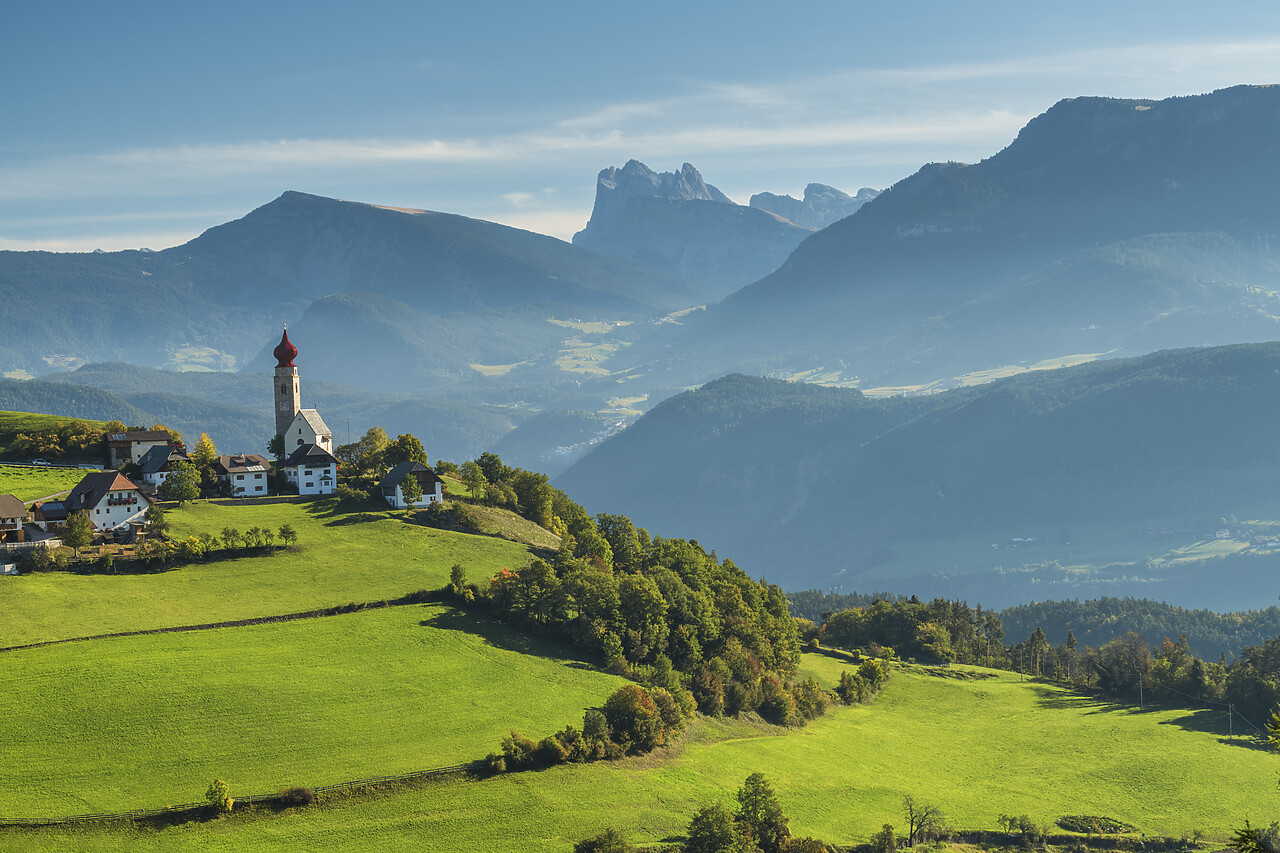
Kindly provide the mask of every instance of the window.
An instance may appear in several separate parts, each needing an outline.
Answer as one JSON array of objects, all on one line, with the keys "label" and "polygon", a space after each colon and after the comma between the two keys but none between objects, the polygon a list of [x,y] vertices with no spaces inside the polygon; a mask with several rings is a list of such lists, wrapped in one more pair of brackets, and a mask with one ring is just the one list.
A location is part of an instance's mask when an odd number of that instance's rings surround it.
[{"label": "window", "polygon": [[313,487],[313,483],[311,482],[307,482],[306,485],[307,488],[311,488]]},{"label": "window", "polygon": [[254,490],[257,491],[262,491],[263,489],[264,488],[260,485],[258,486],[256,486]]},{"label": "window", "polygon": [[303,443],[303,439],[299,438],[297,441],[297,445],[301,446]]},{"label": "window", "polygon": [[237,474],[236,476],[236,480],[242,480],[244,479],[244,475],[242,474]]}]

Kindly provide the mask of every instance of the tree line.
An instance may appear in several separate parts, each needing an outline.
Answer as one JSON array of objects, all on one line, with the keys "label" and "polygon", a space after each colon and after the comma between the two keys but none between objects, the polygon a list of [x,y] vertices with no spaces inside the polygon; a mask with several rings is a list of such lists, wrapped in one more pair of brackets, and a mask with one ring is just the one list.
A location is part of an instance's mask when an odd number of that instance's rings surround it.
[{"label": "tree line", "polygon": [[1070,627],[1063,641],[1054,645],[1039,626],[1018,643],[1006,644],[1004,623],[996,612],[941,598],[928,602],[897,598],[873,598],[866,605],[821,613],[821,625],[801,619],[803,638],[839,648],[869,650],[891,657],[910,657],[945,663],[955,662],[993,667],[1137,701],[1161,700],[1177,704],[1213,704],[1241,715],[1257,727],[1280,705],[1280,636],[1242,649],[1236,660],[1230,663],[1223,652],[1215,662],[1194,655],[1185,634],[1152,644],[1135,630],[1096,646],[1081,644]]}]

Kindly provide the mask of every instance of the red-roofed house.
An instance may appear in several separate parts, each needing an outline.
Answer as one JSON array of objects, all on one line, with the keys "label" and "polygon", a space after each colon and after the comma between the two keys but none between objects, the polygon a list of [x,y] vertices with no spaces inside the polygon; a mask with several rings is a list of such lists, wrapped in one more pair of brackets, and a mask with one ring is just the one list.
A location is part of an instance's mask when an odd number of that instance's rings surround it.
[{"label": "red-roofed house", "polygon": [[126,527],[130,521],[140,520],[149,507],[149,502],[136,485],[115,470],[87,474],[63,502],[68,513],[85,512],[96,529],[103,530]]}]

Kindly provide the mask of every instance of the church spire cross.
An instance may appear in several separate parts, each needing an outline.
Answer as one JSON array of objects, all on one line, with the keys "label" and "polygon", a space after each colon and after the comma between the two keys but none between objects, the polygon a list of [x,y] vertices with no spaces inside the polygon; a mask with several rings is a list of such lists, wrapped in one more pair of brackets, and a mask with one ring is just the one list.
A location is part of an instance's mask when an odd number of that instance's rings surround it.
[{"label": "church spire cross", "polygon": [[293,360],[298,355],[298,350],[290,341],[287,334],[287,328],[285,328],[280,342],[273,351],[273,355],[277,358],[277,367],[294,367]]}]

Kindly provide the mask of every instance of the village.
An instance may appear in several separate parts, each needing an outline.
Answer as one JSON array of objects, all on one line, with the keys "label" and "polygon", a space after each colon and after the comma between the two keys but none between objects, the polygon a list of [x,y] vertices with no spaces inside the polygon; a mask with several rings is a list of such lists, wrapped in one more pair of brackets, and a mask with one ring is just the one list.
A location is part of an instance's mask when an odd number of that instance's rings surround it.
[{"label": "village", "polygon": [[[190,452],[176,432],[161,428],[107,433],[102,440],[102,469],[87,472],[66,496],[54,495],[26,504],[13,494],[0,494],[0,551],[15,555],[38,548],[56,548],[63,544],[60,537],[69,523],[84,525],[76,517],[87,519],[91,545],[133,545],[148,535],[152,507],[199,498],[237,500],[280,501],[333,494],[338,486],[340,463],[334,452],[333,434],[317,410],[303,408],[299,373],[294,361],[298,352],[285,330],[275,350],[274,388],[276,436],[267,444],[275,459],[256,453],[217,454],[206,434]],[[394,465],[377,485],[376,491],[392,509],[419,509],[443,500],[442,482],[430,468],[412,460]],[[44,459],[34,459],[32,466],[48,466]],[[17,571],[6,565],[6,574]]]}]

